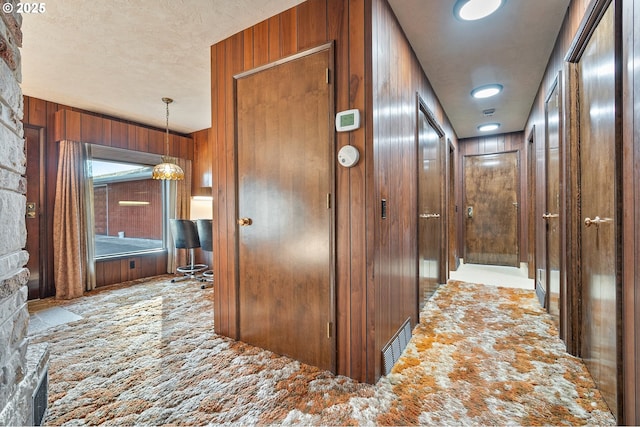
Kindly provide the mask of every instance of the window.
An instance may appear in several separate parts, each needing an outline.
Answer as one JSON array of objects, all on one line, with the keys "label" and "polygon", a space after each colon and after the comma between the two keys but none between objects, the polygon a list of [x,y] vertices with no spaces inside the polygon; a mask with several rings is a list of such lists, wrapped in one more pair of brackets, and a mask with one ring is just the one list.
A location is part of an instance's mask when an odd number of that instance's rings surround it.
[{"label": "window", "polygon": [[130,161],[123,161],[106,158],[98,158],[95,152],[89,161],[94,193],[93,213],[95,237],[95,259],[135,253],[164,250],[165,198],[165,186],[163,182],[151,179],[152,165]]}]

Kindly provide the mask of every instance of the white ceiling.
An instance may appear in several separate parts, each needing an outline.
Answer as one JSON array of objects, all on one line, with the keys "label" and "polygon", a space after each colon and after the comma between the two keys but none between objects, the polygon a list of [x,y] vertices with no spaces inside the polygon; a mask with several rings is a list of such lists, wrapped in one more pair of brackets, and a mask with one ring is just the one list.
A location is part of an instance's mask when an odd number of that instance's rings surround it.
[{"label": "white ceiling", "polygon": [[[478,136],[477,126],[482,123],[498,122],[502,125],[494,134],[523,130],[570,0],[506,0],[503,6],[487,18],[476,21],[461,21],[453,16],[453,6],[456,0],[389,0],[391,5],[459,138]],[[477,100],[469,95],[474,86],[496,83],[504,85],[503,93],[493,98]],[[496,112],[492,117],[484,117],[482,110],[495,108]]]},{"label": "white ceiling", "polygon": [[[108,1],[58,0],[47,2],[45,14],[23,14],[22,89],[26,95],[163,128],[165,124],[165,105],[160,98],[167,96],[175,99],[170,108],[170,129],[186,133],[210,127],[210,46],[223,39],[299,3],[304,0],[114,0]],[[454,0],[389,0],[459,137],[475,136],[477,123],[499,120],[503,124],[499,132],[522,130],[568,4],[570,0],[510,0],[493,16],[478,22],[459,22],[452,15]],[[468,95],[474,85],[497,82],[505,86],[504,92],[494,100],[475,101]],[[487,121],[480,111],[486,108],[496,108],[495,116]]]},{"label": "white ceiling", "polygon": [[23,14],[22,89],[26,95],[163,128],[165,127],[165,105],[160,98],[169,97],[175,100],[170,106],[170,129],[180,132],[187,133],[211,127],[210,82],[210,46],[238,32],[299,3],[304,0],[110,0],[106,1],[66,0],[46,1],[46,12],[42,14]]}]

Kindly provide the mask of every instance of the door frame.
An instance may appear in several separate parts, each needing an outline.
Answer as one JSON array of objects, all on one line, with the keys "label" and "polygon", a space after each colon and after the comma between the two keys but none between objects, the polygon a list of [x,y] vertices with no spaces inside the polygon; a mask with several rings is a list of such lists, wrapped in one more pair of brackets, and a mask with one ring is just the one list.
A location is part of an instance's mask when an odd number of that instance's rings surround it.
[{"label": "door frame", "polygon": [[528,189],[527,206],[528,209],[527,222],[528,231],[527,236],[527,250],[528,272],[528,278],[534,280],[534,288],[536,289],[537,278],[536,273],[537,269],[536,258],[536,217],[537,213],[536,195],[537,191],[536,170],[536,153],[535,136],[536,126],[534,124],[526,140],[527,170],[527,185]]},{"label": "door frame", "polygon": [[[438,135],[438,145],[441,171],[445,172],[445,178],[440,180],[440,208],[441,216],[440,239],[441,243],[440,248],[440,255],[439,276],[438,280],[444,283],[448,277],[448,255],[449,251],[448,236],[448,218],[446,201],[447,197],[446,190],[447,192],[447,158],[449,153],[444,154],[445,144],[446,135],[443,128],[437,120],[433,112],[427,105],[421,96],[419,92],[416,92],[416,121],[414,149],[416,157],[416,198],[414,218],[414,226],[416,231],[420,229],[418,220],[421,209],[419,205],[419,190],[420,186],[419,159],[420,142],[419,139],[420,133],[419,128],[420,114],[423,113],[427,120],[427,122]],[[419,256],[419,236],[416,236],[416,258],[415,262],[416,270],[416,283],[415,287],[416,297],[416,319],[419,318],[421,296],[419,294],[420,270],[419,265],[420,261]]]},{"label": "door frame", "polygon": [[457,197],[456,193],[457,189],[455,177],[456,177],[456,161],[458,154],[455,146],[451,140],[447,137],[447,163],[446,170],[447,176],[445,185],[447,188],[446,192],[447,198],[446,204],[448,229],[447,248],[448,264],[446,272],[447,274],[446,279],[450,278],[448,272],[458,270],[460,256],[457,243],[457,228],[459,211],[457,204]]},{"label": "door frame", "polygon": [[[47,219],[49,216],[49,208],[46,202],[47,198],[47,185],[46,174],[44,174],[46,162],[45,143],[45,127],[24,124],[25,129],[31,129],[37,131],[39,135],[39,143],[38,178],[40,187],[38,204],[37,208],[39,236],[39,258],[38,262],[39,274],[39,281],[38,298],[41,299],[55,295],[55,289],[52,285],[52,281],[48,276],[50,271],[48,263],[48,257],[42,254],[46,252],[47,236]],[[31,179],[34,177],[25,177]]]},{"label": "door frame", "polygon": [[[558,158],[559,165],[558,178],[559,193],[558,214],[559,264],[559,313],[558,322],[559,336],[566,344],[567,302],[565,273],[566,257],[564,232],[566,218],[564,206],[565,206],[565,174],[565,151],[564,142],[565,138],[564,127],[564,99],[562,79],[562,71],[559,71],[548,90],[544,103],[545,127],[545,149],[544,153],[545,189],[544,199],[545,209],[545,214],[549,214],[549,195],[547,191],[549,186],[549,116],[548,105],[554,92],[557,91],[558,99]],[[550,311],[551,297],[551,272],[549,259],[550,255],[549,244],[549,221],[545,221],[544,237],[545,245],[545,260],[544,264],[546,277],[546,309]]]},{"label": "door frame", "polygon": [[[331,199],[326,202],[330,205],[329,256],[329,311],[330,325],[327,332],[330,336],[331,371],[335,373],[337,368],[337,332],[339,328],[337,324],[336,305],[336,211],[336,168],[335,163],[336,141],[336,134],[332,119],[335,115],[335,83],[334,79],[335,71],[335,43],[331,41],[243,72],[233,75],[233,103],[234,125],[234,139],[233,143],[235,176],[233,212],[233,218],[239,218],[239,198],[240,187],[238,157],[237,83],[239,79],[261,72],[295,60],[324,51],[328,51],[328,63],[329,71],[327,77],[327,82],[330,94],[327,123],[330,128],[329,133],[330,138],[328,150],[330,150],[328,173],[331,181],[329,185]],[[241,336],[240,323],[240,236],[238,223],[234,220],[235,280],[233,285],[235,290],[235,314],[234,324],[237,337]]]}]

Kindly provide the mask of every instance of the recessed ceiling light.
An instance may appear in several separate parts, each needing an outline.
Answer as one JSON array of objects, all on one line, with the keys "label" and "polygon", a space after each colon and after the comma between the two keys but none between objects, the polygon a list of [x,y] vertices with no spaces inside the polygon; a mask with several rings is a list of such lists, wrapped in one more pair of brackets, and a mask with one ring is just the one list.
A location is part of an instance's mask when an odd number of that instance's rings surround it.
[{"label": "recessed ceiling light", "polygon": [[454,6],[454,15],[461,20],[469,21],[481,19],[495,12],[503,4],[505,0],[458,0]]},{"label": "recessed ceiling light", "polygon": [[471,95],[475,98],[480,99],[484,98],[488,98],[496,95],[502,91],[503,86],[499,84],[491,84],[482,86],[476,88],[471,91]]},{"label": "recessed ceiling light", "polygon": [[481,132],[486,132],[495,130],[499,128],[501,124],[497,123],[488,123],[486,124],[479,125],[477,129]]}]

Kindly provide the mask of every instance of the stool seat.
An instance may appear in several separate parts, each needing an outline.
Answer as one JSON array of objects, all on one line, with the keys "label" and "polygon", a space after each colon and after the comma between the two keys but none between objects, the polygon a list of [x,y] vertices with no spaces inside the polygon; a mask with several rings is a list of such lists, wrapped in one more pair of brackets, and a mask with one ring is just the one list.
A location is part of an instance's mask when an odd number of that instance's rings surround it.
[{"label": "stool seat", "polygon": [[[208,219],[198,219],[196,222],[201,244],[201,248],[203,251],[212,252],[213,250],[212,233],[212,220]],[[213,270],[207,270],[202,273],[202,277],[201,281],[206,282],[213,283],[214,279]],[[203,290],[207,285],[202,285]]]},{"label": "stool seat", "polygon": [[183,266],[178,266],[175,271],[182,274],[182,277],[172,279],[171,282],[173,283],[184,280],[193,279],[200,280],[201,278],[197,274],[208,269],[208,265],[202,264],[195,264],[194,249],[201,246],[196,225],[193,221],[182,219],[170,219],[170,225],[171,231],[174,241],[174,245],[176,249],[187,249],[189,255],[188,264]]}]

